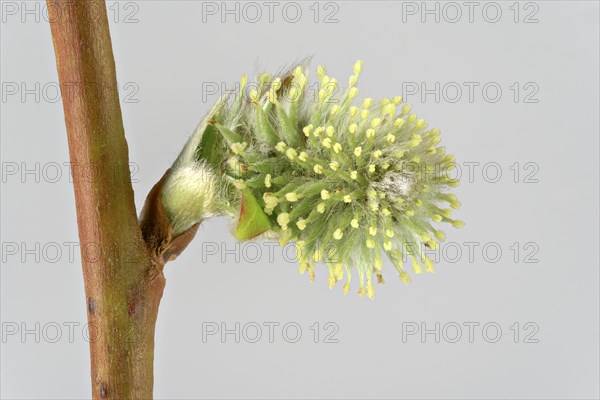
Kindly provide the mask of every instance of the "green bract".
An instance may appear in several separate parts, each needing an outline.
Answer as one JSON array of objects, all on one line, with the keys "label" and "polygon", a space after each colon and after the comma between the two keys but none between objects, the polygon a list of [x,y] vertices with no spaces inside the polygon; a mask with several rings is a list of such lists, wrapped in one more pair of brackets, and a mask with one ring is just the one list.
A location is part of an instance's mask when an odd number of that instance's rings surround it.
[{"label": "green bract", "polygon": [[163,199],[168,216],[177,222],[179,232],[207,216],[219,213],[239,216],[236,234],[239,239],[249,239],[268,232],[277,236],[282,244],[295,242],[301,273],[308,270],[312,281],[316,261],[327,264],[330,271],[330,287],[347,275],[344,293],[349,291],[352,267],[358,268],[359,293],[374,297],[372,281],[374,274],[381,283],[382,254],[386,254],[398,271],[403,282],[408,283],[410,279],[403,267],[404,260],[411,259],[413,273],[433,272],[433,262],[425,253],[423,247],[435,249],[445,235],[432,224],[445,222],[461,228],[463,222],[451,218],[451,208],[459,208],[460,202],[447,189],[459,183],[448,176],[455,159],[440,146],[439,129],[429,129],[424,120],[411,113],[411,105],[403,105],[400,96],[375,102],[369,98],[357,102],[358,90],[356,86],[363,62],[357,61],[347,87],[341,96],[338,82],[327,75],[324,67],[318,66],[319,90],[309,90],[306,68],[302,65],[279,77],[261,74],[255,85],[250,85],[244,75],[237,94],[218,103],[188,142],[172,169],[173,176],[181,177],[193,171],[201,171],[206,179],[189,179],[189,183],[168,186],[163,191]]}]

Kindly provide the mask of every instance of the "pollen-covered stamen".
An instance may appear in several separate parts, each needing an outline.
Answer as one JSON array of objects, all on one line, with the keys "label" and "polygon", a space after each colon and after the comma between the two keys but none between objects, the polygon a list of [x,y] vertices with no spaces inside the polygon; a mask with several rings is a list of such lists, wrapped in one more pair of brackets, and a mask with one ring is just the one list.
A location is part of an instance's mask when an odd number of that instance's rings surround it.
[{"label": "pollen-covered stamen", "polygon": [[307,224],[306,220],[302,218],[300,218],[296,223],[298,229],[303,230],[306,228]]}]

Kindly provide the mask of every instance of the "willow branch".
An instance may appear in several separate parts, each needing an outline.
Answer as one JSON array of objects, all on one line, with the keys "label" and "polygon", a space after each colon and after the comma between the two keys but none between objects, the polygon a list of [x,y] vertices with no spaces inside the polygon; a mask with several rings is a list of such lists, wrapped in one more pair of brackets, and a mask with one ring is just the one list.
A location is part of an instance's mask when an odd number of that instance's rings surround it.
[{"label": "willow branch", "polygon": [[119,398],[152,398],[154,330],[158,307],[164,286],[161,261],[153,257],[145,242],[137,219],[129,170],[128,147],[125,137],[118,94],[114,60],[105,5],[102,0],[73,1],[69,0],[48,1],[49,16],[62,95],[72,171],[80,242],[81,244],[90,336],[92,391],[94,399]]}]

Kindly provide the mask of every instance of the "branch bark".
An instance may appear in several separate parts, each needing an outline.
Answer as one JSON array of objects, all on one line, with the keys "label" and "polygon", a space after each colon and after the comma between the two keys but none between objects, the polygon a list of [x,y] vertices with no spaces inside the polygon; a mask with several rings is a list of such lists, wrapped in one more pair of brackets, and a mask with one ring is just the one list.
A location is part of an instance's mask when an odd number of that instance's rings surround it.
[{"label": "branch bark", "polygon": [[115,68],[105,4],[103,0],[48,0],[48,9],[62,95],[73,178],[90,333],[92,392],[94,399],[152,399],[153,381],[154,334],[158,308],[165,284],[163,273],[164,260],[145,242],[136,214],[130,175],[127,143],[125,138],[117,87]]}]

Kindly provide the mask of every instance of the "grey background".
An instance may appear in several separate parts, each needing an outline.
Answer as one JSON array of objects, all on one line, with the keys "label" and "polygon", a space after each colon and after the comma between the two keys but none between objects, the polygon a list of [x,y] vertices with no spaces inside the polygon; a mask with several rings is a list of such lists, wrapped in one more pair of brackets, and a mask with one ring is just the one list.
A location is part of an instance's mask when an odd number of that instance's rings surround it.
[{"label": "grey background", "polygon": [[[359,95],[378,98],[400,94],[406,82],[480,83],[472,103],[465,92],[458,102],[410,96],[415,112],[442,131],[442,140],[460,163],[480,162],[471,182],[464,176],[457,193],[464,206],[456,214],[468,224],[463,230],[446,229],[448,240],[462,250],[460,259],[439,261],[436,274],[419,276],[405,287],[388,261],[384,266],[385,285],[377,287],[374,302],[352,293],[344,298],[339,284],[332,292],[327,287],[327,268],[320,266],[314,285],[297,273],[297,265],[276,248],[271,257],[268,246],[248,247],[206,256],[207,246],[236,249],[228,220],[208,220],[184,255],[166,267],[167,284],[157,324],[155,398],[599,398],[598,268],[599,5],[592,1],[542,1],[520,5],[519,23],[514,23],[513,2],[497,2],[503,12],[499,23],[486,22],[481,11],[486,2],[480,2],[471,23],[465,14],[459,22],[438,21],[403,14],[404,3],[388,1],[338,1],[337,23],[322,23],[325,14],[336,10],[319,3],[321,22],[314,23],[313,2],[298,2],[303,13],[298,23],[285,21],[279,8],[270,24],[264,3],[258,3],[265,14],[260,22],[221,20],[219,15],[202,20],[202,1],[109,2],[112,37],[122,97],[139,101],[121,104],[132,162],[136,164],[136,202],[139,208],[152,184],[161,176],[216,96],[203,100],[207,81],[232,85],[244,72],[273,71],[303,56],[314,55],[312,66],[326,64],[331,75],[345,82],[357,57],[365,60]],[[90,396],[89,355],[84,335],[85,307],[79,252],[71,261],[66,243],[78,241],[72,187],[64,165],[57,183],[53,165],[69,161],[61,103],[40,88],[40,99],[6,94],[6,82],[47,85],[57,81],[49,26],[42,15],[21,17],[3,13],[1,48],[3,85],[1,153],[3,173],[15,166],[40,169],[38,174],[2,176],[2,219],[1,316],[4,332],[14,326],[34,329],[39,321],[39,344],[34,335],[6,335],[1,342],[1,394],[3,398],[86,398]],[[268,342],[266,326],[258,343],[211,336],[202,342],[203,322],[235,324],[278,322],[273,344]],[[455,322],[462,327],[462,337],[454,344],[452,329],[436,343],[434,335],[401,337],[410,322],[433,328]],[[303,328],[298,343],[287,343],[280,328],[291,321]],[[495,104],[483,98],[480,88],[492,81],[504,90]],[[495,332],[482,333],[482,325],[492,322],[503,328],[498,342],[489,343]],[[336,343],[323,343],[327,321],[337,324]],[[524,103],[527,82],[537,85],[536,103]],[[503,177],[494,184],[495,168],[481,172],[485,163],[498,163]],[[509,86],[518,81],[522,91],[516,103]],[[467,322],[480,323],[470,344]],[[525,343],[525,336],[537,325],[536,343]],[[314,343],[311,325],[320,322],[319,343]],[[537,5],[537,23],[522,23]],[[466,242],[479,242],[471,260]],[[72,344],[65,323],[76,323]],[[52,324],[62,325],[62,336],[53,344],[56,334]],[[510,166],[520,162],[518,184]],[[510,326],[520,323],[518,344]],[[511,247],[516,241],[521,250],[516,261]],[[29,255],[22,250],[38,244],[40,250]],[[538,182],[523,182],[530,172]],[[489,253],[481,253],[485,243],[492,243]],[[494,261],[497,246],[503,255]]]}]

